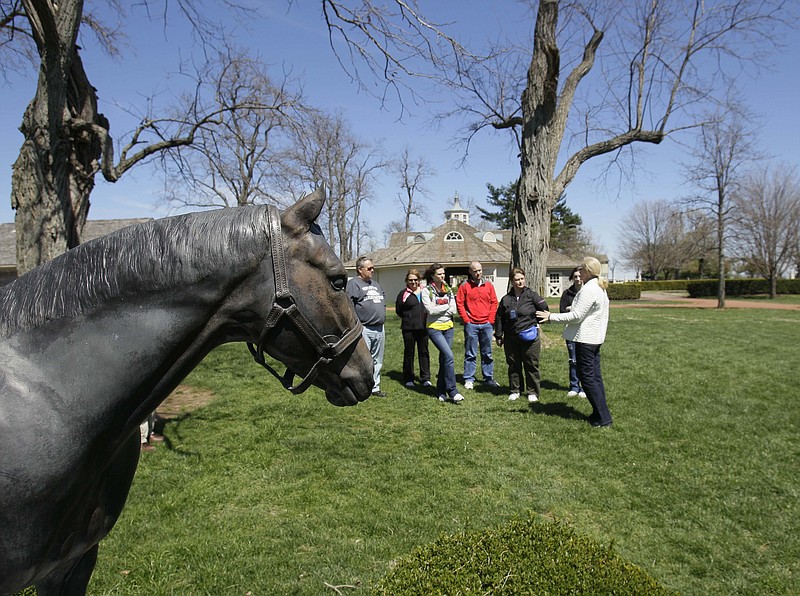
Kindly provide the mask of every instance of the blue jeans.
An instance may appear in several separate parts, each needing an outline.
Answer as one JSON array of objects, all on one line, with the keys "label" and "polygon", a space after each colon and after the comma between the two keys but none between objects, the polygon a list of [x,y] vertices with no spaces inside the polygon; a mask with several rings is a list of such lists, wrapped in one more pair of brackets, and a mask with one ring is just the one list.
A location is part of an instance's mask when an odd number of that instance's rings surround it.
[{"label": "blue jeans", "polygon": [[601,345],[589,344],[576,342],[576,350],[578,374],[582,385],[593,410],[590,420],[605,425],[613,421],[607,405],[604,383],[601,372],[600,353]]},{"label": "blue jeans", "polygon": [[372,391],[374,393],[380,391],[380,374],[384,357],[385,340],[384,325],[371,326],[363,326],[362,336],[366,343],[373,360],[373,375],[374,383]]},{"label": "blue jeans", "polygon": [[487,322],[482,324],[467,323],[464,325],[465,347],[464,370],[464,381],[474,381],[477,365],[477,359],[476,348],[480,348],[482,375],[484,381],[488,381],[493,380],[493,363],[492,350],[493,328],[492,324]]},{"label": "blue jeans", "polygon": [[452,350],[452,346],[454,335],[454,327],[443,331],[431,328],[428,328],[428,334],[431,341],[439,352],[439,368],[437,376],[437,390],[439,395],[445,394],[450,397],[454,397],[457,393],[455,372],[454,365],[454,355]]},{"label": "blue jeans", "polygon": [[576,344],[572,341],[566,340],[566,345],[568,353],[569,363],[569,391],[581,392],[581,388],[577,372],[577,367]]}]

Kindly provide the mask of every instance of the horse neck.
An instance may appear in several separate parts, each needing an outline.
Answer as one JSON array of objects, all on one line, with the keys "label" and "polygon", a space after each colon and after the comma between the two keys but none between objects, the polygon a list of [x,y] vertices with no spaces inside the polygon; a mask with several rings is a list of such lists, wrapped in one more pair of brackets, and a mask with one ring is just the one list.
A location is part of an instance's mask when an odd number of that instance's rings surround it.
[{"label": "horse neck", "polygon": [[222,272],[217,277],[188,286],[178,286],[109,301],[71,318],[54,321],[13,335],[7,342],[30,368],[30,383],[44,378],[50,389],[44,399],[68,425],[70,419],[80,419],[82,425],[91,425],[99,432],[106,427],[111,433],[132,429],[156,408],[210,350],[230,337],[224,329],[228,321],[223,314],[232,289],[242,282],[231,272]]}]

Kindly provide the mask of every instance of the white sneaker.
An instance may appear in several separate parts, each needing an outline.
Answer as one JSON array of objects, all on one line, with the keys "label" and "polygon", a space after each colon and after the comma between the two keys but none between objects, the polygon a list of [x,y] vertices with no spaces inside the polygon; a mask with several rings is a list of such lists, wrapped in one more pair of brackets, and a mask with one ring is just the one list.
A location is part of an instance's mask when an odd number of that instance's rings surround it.
[{"label": "white sneaker", "polygon": [[426,380],[426,381],[423,382],[423,387],[431,387],[432,385],[432,383],[431,382]]},{"label": "white sneaker", "polygon": [[438,400],[441,402],[445,402],[447,401],[447,397],[445,394],[441,394],[438,396]]},{"label": "white sneaker", "polygon": [[582,398],[586,398],[587,396],[585,392],[584,391],[580,391],[578,395]]},{"label": "white sneaker", "polygon": [[408,381],[410,382],[406,382],[405,385],[406,387],[413,388],[414,386],[414,382],[412,381]]},{"label": "white sneaker", "polygon": [[456,393],[452,398],[452,400],[455,404],[464,400],[464,396],[459,393]]},{"label": "white sneaker", "polygon": [[538,397],[536,394],[530,393],[532,394],[528,394],[528,401],[529,403],[533,403],[538,402]]},{"label": "white sneaker", "polygon": [[509,401],[513,401],[517,400],[520,396],[519,393],[511,393],[509,396]]},{"label": "white sneaker", "polygon": [[465,389],[471,390],[474,389],[474,381],[470,380],[468,380],[464,382],[464,385]]},{"label": "white sneaker", "polygon": [[578,395],[578,392],[573,390],[570,390],[567,395],[569,396],[567,397],[574,397]]}]

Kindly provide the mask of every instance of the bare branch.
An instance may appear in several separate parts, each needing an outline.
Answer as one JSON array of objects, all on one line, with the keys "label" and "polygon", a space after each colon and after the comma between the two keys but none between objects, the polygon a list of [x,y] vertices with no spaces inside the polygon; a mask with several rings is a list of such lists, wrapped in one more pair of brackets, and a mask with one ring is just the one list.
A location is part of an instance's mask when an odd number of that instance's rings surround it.
[{"label": "bare branch", "polygon": [[431,176],[436,172],[424,158],[415,159],[411,157],[409,148],[405,148],[398,161],[394,164],[393,169],[397,175],[402,192],[398,194],[398,199],[404,215],[401,226],[402,230],[407,232],[411,229],[410,224],[412,216],[424,217],[426,213],[425,207],[418,202],[416,195],[427,196],[428,191],[424,184],[425,179]]},{"label": "bare branch", "polygon": [[794,264],[798,243],[798,230],[800,226],[800,181],[796,168],[785,164],[779,164],[755,169],[746,176],[733,200],[736,205],[736,215],[732,223],[734,242],[746,272],[761,275],[770,280],[770,297],[774,298],[777,293],[777,280]]}]

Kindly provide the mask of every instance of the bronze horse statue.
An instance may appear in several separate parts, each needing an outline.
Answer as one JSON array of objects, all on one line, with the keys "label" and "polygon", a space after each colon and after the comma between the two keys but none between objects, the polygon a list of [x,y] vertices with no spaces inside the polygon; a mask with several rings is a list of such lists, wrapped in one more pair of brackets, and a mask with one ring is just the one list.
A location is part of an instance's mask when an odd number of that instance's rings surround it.
[{"label": "bronze horse statue", "polygon": [[[256,206],[191,214],[147,222],[83,244],[0,288],[0,554],[0,594],[7,595],[35,584],[39,596],[84,594],[96,562],[99,542],[111,530],[123,509],[140,455],[139,425],[213,348],[225,342],[246,341],[256,360],[274,373],[265,360],[265,353],[289,367],[283,384],[297,394],[313,383],[326,391],[327,400],[336,405],[353,405],[369,397],[372,386],[372,361],[346,293],[346,271],[314,223],[324,203],[324,193],[318,190],[280,214],[274,207]],[[303,378],[297,386],[288,387],[295,373]]]}]

